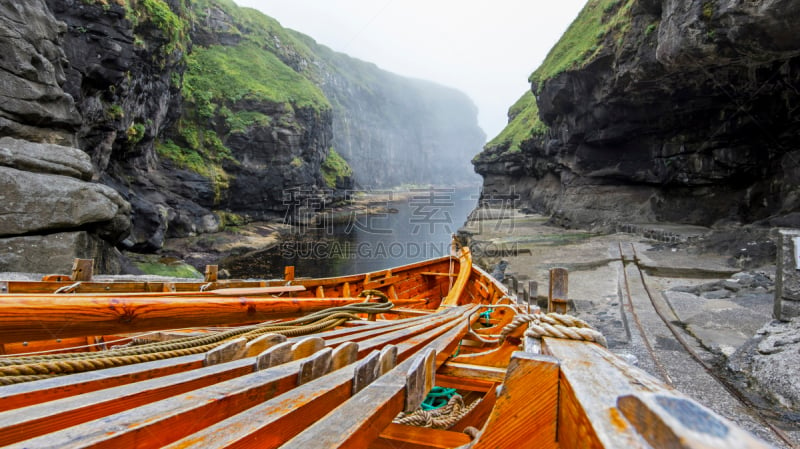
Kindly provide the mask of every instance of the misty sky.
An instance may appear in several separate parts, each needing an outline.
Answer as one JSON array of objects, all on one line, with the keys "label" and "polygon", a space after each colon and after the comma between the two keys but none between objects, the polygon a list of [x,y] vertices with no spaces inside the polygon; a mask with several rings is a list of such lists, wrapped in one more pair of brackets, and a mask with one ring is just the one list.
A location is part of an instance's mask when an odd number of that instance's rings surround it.
[{"label": "misty sky", "polygon": [[526,78],[537,67],[583,6],[587,0],[560,0],[553,2],[522,0],[465,1],[442,0],[234,0],[238,5],[253,7],[276,19],[284,26],[304,33],[330,48],[373,63],[388,71],[411,77],[426,79],[462,90],[475,102],[479,109],[479,123],[490,139],[497,135],[507,123],[506,110],[530,87]]}]

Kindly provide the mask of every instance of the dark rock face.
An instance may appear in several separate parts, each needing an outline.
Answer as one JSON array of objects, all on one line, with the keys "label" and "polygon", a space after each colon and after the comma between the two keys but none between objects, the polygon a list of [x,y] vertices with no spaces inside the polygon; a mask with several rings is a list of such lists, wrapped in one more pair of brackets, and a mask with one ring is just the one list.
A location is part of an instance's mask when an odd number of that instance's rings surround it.
[{"label": "dark rock face", "polygon": [[607,36],[602,49],[577,69],[567,70],[533,87],[542,121],[550,127],[546,133],[523,143],[521,153],[491,159],[489,150],[476,159],[476,170],[485,177],[484,193],[506,192],[513,187],[527,205],[559,216],[567,224],[606,226],[628,221],[667,221],[703,225],[737,222],[751,223],[787,215],[800,209],[800,113],[800,37],[791,23],[800,17],[800,3],[785,1],[706,3],[698,0],[631,1],[627,32]]},{"label": "dark rock face", "polygon": [[65,80],[65,67],[67,63],[61,43],[61,36],[65,30],[64,24],[56,20],[41,0],[21,2],[2,0],[0,4],[0,33],[3,37],[2,51],[0,55],[0,122],[0,134],[13,135],[35,141],[42,141],[69,145],[74,143],[73,130],[80,118],[76,112],[74,101],[61,87]]},{"label": "dark rock face", "polygon": [[76,257],[95,259],[97,272],[119,272],[119,253],[114,246],[128,234],[130,226],[130,205],[113,188],[90,181],[95,173],[88,155],[75,147],[78,141],[76,134],[81,118],[72,96],[62,88],[66,81],[66,70],[69,66],[62,47],[65,24],[56,20],[43,0],[35,0],[28,2],[0,1],[0,32],[3,36],[0,52],[0,139],[0,241],[4,249],[0,259],[0,271],[64,272]]}]

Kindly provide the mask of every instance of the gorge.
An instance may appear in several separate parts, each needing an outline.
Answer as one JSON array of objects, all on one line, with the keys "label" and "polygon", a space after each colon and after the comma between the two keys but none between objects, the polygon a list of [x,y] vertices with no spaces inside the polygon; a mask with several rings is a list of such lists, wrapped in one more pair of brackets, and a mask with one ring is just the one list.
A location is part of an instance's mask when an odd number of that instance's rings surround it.
[{"label": "gorge", "polygon": [[287,211],[287,193],[310,196],[327,204],[336,204],[351,191],[435,182],[454,183],[470,176],[469,159],[486,140],[476,121],[477,109],[463,93],[426,81],[404,78],[332,50],[254,10],[239,7],[229,0],[39,0],[24,2],[0,1],[0,28],[3,34],[0,80],[0,117],[4,211],[0,216],[0,238],[7,249],[0,257],[0,271],[62,272],[74,256],[96,258],[98,272],[115,273],[121,271],[120,250],[149,253],[161,249],[166,239],[213,232],[255,220],[282,218]]}]

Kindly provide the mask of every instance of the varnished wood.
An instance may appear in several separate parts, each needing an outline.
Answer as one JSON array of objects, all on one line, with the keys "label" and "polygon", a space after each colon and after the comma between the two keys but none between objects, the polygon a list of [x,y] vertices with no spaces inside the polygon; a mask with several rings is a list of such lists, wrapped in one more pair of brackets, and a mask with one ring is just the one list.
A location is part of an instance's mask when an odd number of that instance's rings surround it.
[{"label": "varnished wood", "polygon": [[284,298],[244,297],[233,298],[211,295],[201,297],[185,296],[164,296],[160,297],[67,295],[57,301],[45,297],[33,295],[6,295],[0,303],[0,343],[34,340],[39,340],[43,337],[66,338],[89,335],[128,333],[173,328],[204,326],[227,323],[242,323],[255,322],[284,317],[291,317],[328,308],[361,302],[362,298],[293,299],[288,301]]},{"label": "varnished wood", "polygon": [[537,448],[558,448],[556,429],[557,412],[558,408],[559,364],[558,360],[552,357],[516,352],[510,362],[507,376],[500,392],[497,397],[496,403],[478,441],[474,444],[473,449],[526,447],[531,442],[535,442]]},{"label": "varnished wood", "polygon": [[381,433],[379,438],[370,445],[370,448],[377,449],[437,449],[454,448],[470,443],[471,439],[469,436],[461,432],[457,432],[427,428],[394,424],[390,424]]}]

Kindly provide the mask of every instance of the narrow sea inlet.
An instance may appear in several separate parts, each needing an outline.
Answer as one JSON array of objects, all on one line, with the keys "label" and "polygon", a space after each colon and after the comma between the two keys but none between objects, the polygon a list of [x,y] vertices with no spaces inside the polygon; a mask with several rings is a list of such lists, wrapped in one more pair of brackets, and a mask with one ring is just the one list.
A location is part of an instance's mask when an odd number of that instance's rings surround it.
[{"label": "narrow sea inlet", "polygon": [[283,277],[283,266],[293,265],[298,276],[327,277],[369,272],[443,256],[449,254],[452,237],[465,222],[470,213],[477,206],[479,193],[478,188],[434,187],[380,195],[380,201],[371,201],[367,212],[352,212],[330,219],[322,218],[310,223],[298,223],[283,235],[280,243],[264,251],[256,253],[228,268],[234,277]]}]

